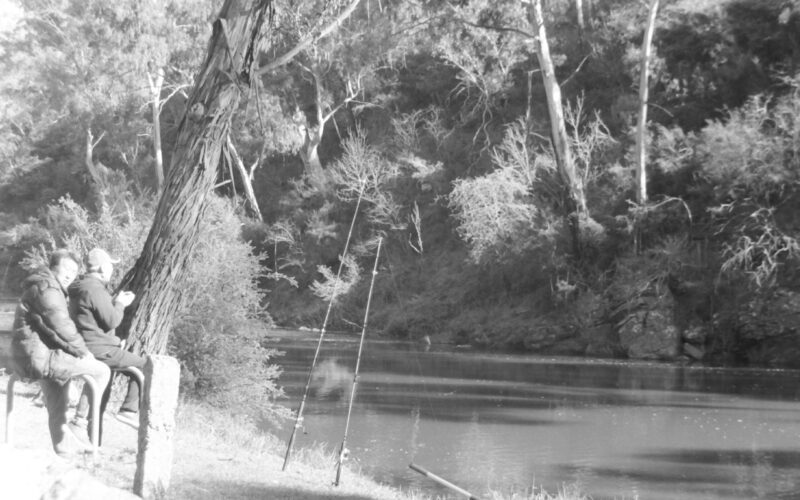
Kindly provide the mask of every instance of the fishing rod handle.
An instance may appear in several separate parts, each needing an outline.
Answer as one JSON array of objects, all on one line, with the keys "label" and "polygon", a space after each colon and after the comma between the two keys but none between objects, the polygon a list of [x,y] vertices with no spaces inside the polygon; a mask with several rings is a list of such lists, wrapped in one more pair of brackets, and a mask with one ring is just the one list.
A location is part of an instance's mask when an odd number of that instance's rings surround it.
[{"label": "fishing rod handle", "polygon": [[409,467],[413,470],[439,484],[455,491],[465,496],[470,500],[480,500],[479,498],[474,496],[468,491],[452,483],[413,463],[409,463]]}]

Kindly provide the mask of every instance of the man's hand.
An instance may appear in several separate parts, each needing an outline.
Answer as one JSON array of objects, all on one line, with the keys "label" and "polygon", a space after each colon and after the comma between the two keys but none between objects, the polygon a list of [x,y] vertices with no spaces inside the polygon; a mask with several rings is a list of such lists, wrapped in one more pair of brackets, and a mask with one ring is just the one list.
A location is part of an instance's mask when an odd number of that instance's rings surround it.
[{"label": "man's hand", "polygon": [[114,298],[114,302],[121,304],[125,307],[129,306],[135,298],[135,293],[128,291],[123,291],[118,293],[116,297]]}]

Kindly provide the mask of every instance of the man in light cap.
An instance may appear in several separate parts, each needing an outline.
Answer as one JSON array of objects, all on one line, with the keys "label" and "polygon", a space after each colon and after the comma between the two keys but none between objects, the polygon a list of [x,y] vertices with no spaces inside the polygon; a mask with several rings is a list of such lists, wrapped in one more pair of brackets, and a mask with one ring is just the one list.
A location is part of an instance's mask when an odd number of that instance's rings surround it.
[{"label": "man in light cap", "polygon": [[[125,308],[133,302],[135,295],[129,291],[122,291],[113,298],[108,289],[108,284],[112,278],[114,267],[120,260],[112,258],[104,249],[94,248],[86,256],[86,274],[69,286],[70,306],[70,314],[87,347],[96,359],[106,364],[111,369],[130,367],[144,368],[145,359],[123,349],[124,341],[115,335],[115,330],[122,321]],[[117,414],[117,419],[138,429],[139,386],[130,380],[127,395]],[[88,394],[83,392],[71,426],[80,430],[87,428],[86,416],[88,412]],[[105,390],[101,401],[100,412],[103,413],[109,399],[111,384]]]}]

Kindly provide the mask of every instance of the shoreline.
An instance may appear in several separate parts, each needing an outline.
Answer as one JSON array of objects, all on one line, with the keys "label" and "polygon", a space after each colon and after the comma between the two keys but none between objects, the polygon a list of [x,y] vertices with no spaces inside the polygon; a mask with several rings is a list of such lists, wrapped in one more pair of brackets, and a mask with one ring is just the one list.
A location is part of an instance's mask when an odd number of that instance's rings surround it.
[{"label": "shoreline", "polygon": [[[332,487],[334,457],[317,449],[300,448],[285,472],[281,472],[282,456],[278,451],[284,444],[274,435],[258,431],[246,418],[228,415],[222,410],[193,402],[181,401],[177,414],[171,482],[167,494],[168,499],[214,500],[218,499],[245,500],[261,498],[308,500],[320,500],[324,498],[337,498],[401,500],[411,498],[421,500],[426,497],[414,494],[410,496],[392,487],[380,484],[346,466],[343,472],[342,486]],[[15,392],[15,431],[13,447],[0,447],[5,459],[26,456],[47,470],[65,471],[75,469],[84,471],[108,486],[131,491],[135,470],[137,438],[136,431],[116,421],[110,413],[106,413],[104,439],[97,465],[93,465],[87,455],[78,455],[67,460],[57,457],[52,451],[47,430],[47,414],[45,409],[35,404],[36,385],[18,383]],[[3,488],[1,496],[12,498],[27,498],[24,493]],[[8,377],[3,375],[0,379],[3,398]],[[38,489],[42,485],[30,485]]]}]

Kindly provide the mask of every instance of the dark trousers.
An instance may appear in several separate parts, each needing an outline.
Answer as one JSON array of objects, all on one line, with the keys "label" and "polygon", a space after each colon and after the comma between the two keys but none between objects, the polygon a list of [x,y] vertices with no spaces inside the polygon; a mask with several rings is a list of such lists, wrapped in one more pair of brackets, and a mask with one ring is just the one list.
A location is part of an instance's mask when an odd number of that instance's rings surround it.
[{"label": "dark trousers", "polygon": [[[51,379],[41,379],[39,383],[41,387],[48,412],[48,423],[53,447],[56,452],[66,451],[65,444],[66,428],[70,381],[63,382]],[[61,379],[67,379],[86,374],[92,376],[101,388],[107,386],[110,378],[109,368],[90,356],[83,358],[77,358],[62,351],[54,351],[50,357],[50,370],[53,375]],[[84,415],[89,412],[88,395],[85,403],[86,407]]]},{"label": "dark trousers", "polygon": [[[146,360],[142,357],[120,348],[111,348],[101,351],[93,352],[96,359],[106,365],[112,370],[129,367],[135,367],[143,370]],[[139,409],[139,401],[140,389],[135,381],[129,378],[127,394],[124,401],[119,410],[136,413]],[[89,408],[87,390],[85,388],[79,402],[75,416],[81,418],[86,418]],[[100,410],[102,415],[105,410],[109,399],[112,384],[109,382],[102,396]]]}]

